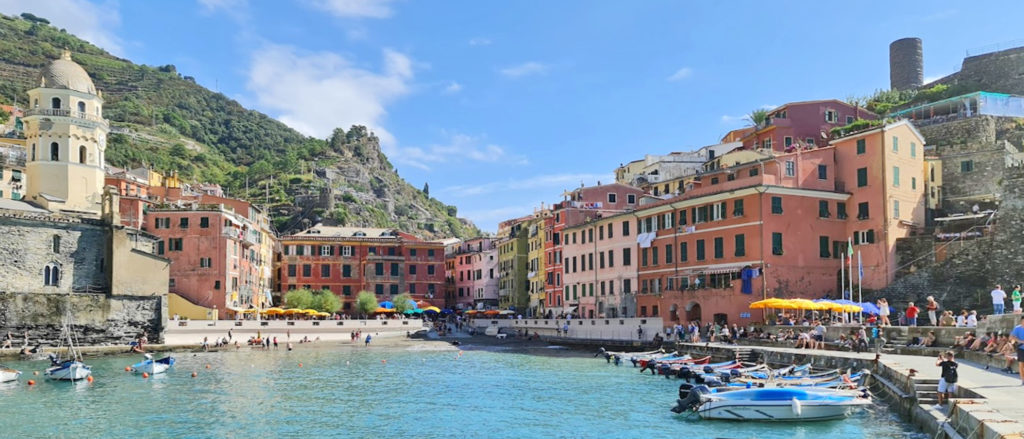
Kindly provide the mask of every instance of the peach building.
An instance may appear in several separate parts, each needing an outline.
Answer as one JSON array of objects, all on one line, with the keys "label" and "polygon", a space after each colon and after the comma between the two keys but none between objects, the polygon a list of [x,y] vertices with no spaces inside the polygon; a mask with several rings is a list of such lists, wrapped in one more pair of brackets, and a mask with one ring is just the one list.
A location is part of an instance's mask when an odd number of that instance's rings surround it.
[{"label": "peach building", "polygon": [[635,315],[637,275],[635,261],[636,241],[633,222],[636,217],[631,213],[622,213],[617,215],[595,218],[583,224],[565,228],[563,233],[564,241],[564,258],[562,265],[565,269],[565,302],[578,305],[579,315],[587,318],[624,317]]}]

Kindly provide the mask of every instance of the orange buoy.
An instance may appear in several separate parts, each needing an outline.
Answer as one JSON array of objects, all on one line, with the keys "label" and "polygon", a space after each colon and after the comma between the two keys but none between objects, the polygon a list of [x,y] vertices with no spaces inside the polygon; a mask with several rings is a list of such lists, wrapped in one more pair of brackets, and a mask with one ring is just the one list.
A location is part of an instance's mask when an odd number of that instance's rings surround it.
[{"label": "orange buoy", "polygon": [[142,377],[145,378],[149,378],[149,374],[145,372],[143,372]]},{"label": "orange buoy", "polygon": [[299,362],[301,363],[298,363],[298,367],[301,367],[299,368],[303,367],[303,363]]},{"label": "orange buoy", "polygon": [[131,367],[129,366],[125,366],[124,370],[127,372],[130,372],[131,371]]},{"label": "orange buoy", "polygon": [[386,359],[382,359],[381,362],[382,364],[386,364],[387,362],[387,360]]},{"label": "orange buoy", "polygon": [[210,369],[210,365],[208,364],[206,364],[205,367],[206,369]]},{"label": "orange buoy", "polygon": [[197,372],[193,371],[191,375],[191,377],[195,378],[196,376],[197,378]]},{"label": "orange buoy", "polygon": [[90,383],[92,383],[94,380],[93,375],[92,377],[91,375],[87,377],[87,381]]},{"label": "orange buoy", "polygon": [[33,380],[28,380],[27,383],[30,387],[31,386],[35,385],[35,381]]}]

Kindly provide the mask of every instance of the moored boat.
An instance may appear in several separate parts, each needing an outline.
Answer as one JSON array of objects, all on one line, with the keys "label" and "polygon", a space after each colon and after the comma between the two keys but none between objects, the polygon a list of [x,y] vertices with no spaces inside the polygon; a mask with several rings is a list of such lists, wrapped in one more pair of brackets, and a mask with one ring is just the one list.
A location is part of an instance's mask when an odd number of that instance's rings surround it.
[{"label": "moored boat", "polygon": [[67,343],[67,352],[68,358],[62,359],[58,354],[52,353],[49,354],[51,365],[45,372],[46,378],[57,380],[67,380],[74,381],[86,379],[91,375],[91,368],[80,361],[82,358],[80,353],[75,347],[76,337],[72,330],[72,318],[69,305],[64,319],[64,323],[61,332],[60,344],[58,346],[58,353],[64,343]]},{"label": "moored boat", "polygon": [[817,388],[758,388],[716,392],[704,386],[696,386],[686,396],[678,400],[672,411],[676,413],[694,412],[704,419],[778,421],[803,421],[841,419],[870,404],[870,400],[865,393]]},{"label": "moored boat", "polygon": [[175,362],[174,358],[169,356],[158,360],[154,360],[151,354],[144,354],[145,359],[141,362],[132,365],[131,368],[134,373],[146,373],[153,375],[166,372]]},{"label": "moored boat", "polygon": [[21,374],[21,371],[16,370],[0,364],[0,383],[11,382],[17,380]]}]

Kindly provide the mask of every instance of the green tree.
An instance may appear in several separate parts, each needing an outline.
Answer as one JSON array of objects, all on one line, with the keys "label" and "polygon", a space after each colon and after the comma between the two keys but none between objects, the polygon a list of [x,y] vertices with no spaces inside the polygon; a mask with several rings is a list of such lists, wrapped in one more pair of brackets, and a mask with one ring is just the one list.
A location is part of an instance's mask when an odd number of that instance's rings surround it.
[{"label": "green tree", "polygon": [[429,189],[429,184],[426,182],[425,181],[422,191],[425,195],[429,197],[430,194]]},{"label": "green tree", "polygon": [[379,306],[375,295],[368,291],[360,291],[356,300],[356,308],[361,314],[366,315],[373,313]]},{"label": "green tree", "polygon": [[767,120],[768,114],[767,110],[763,109],[754,109],[744,118],[749,122],[755,127],[759,126]]},{"label": "green tree", "polygon": [[336,312],[341,306],[341,300],[332,291],[326,289],[312,293],[312,299],[309,308],[323,312],[332,313]]},{"label": "green tree", "polygon": [[393,301],[395,312],[400,314],[405,312],[407,310],[415,308],[412,303],[411,305],[412,297],[407,293],[403,293],[394,297]]},{"label": "green tree", "polygon": [[313,302],[313,293],[308,289],[303,288],[289,291],[285,295],[285,304],[290,308],[306,309],[310,307]]}]

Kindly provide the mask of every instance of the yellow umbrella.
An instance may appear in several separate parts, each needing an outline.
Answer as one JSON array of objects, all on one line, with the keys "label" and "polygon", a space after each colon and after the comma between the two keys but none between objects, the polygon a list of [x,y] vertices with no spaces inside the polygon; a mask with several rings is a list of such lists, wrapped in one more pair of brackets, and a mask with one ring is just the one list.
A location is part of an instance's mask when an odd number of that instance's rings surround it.
[{"label": "yellow umbrella", "polygon": [[287,309],[282,312],[285,314],[291,314],[302,313],[303,311],[304,310],[296,309]]},{"label": "yellow umbrella", "polygon": [[270,315],[275,314],[280,314],[284,313],[284,310],[280,308],[269,308],[265,310],[262,311],[262,313]]},{"label": "yellow umbrella", "polygon": [[259,310],[254,308],[250,308],[242,311],[242,313],[248,314],[251,313],[257,313],[258,311]]},{"label": "yellow umbrella", "polygon": [[438,312],[442,311],[438,308],[434,306],[430,306],[422,309],[424,312],[431,311],[440,313]]},{"label": "yellow umbrella", "polygon": [[787,301],[794,307],[790,309],[809,310],[824,310],[829,309],[828,305],[821,303],[815,302],[805,299],[792,299]]},{"label": "yellow umbrella", "polygon": [[768,299],[757,301],[750,304],[749,308],[752,309],[778,308],[778,305],[785,303],[785,301],[781,299],[775,298]]},{"label": "yellow umbrella", "polygon": [[393,309],[379,307],[373,312],[378,313],[392,313],[396,311]]}]

